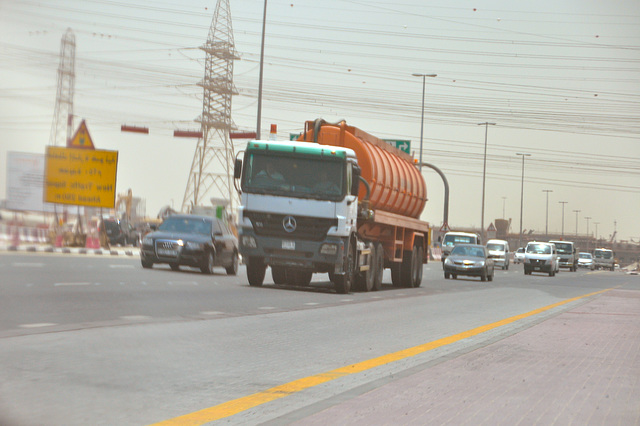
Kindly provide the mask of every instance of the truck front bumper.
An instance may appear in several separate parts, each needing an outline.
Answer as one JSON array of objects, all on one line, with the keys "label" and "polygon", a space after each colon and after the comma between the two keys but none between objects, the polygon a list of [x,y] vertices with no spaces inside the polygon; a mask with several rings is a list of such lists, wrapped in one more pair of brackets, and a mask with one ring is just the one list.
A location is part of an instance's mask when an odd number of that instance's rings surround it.
[{"label": "truck front bumper", "polygon": [[327,237],[321,241],[312,241],[295,239],[285,239],[278,237],[258,236],[252,229],[244,228],[240,232],[239,250],[244,258],[263,258],[265,264],[271,266],[281,266],[307,269],[316,272],[328,272],[339,273],[343,272],[343,264],[345,245],[344,240],[338,237]]}]

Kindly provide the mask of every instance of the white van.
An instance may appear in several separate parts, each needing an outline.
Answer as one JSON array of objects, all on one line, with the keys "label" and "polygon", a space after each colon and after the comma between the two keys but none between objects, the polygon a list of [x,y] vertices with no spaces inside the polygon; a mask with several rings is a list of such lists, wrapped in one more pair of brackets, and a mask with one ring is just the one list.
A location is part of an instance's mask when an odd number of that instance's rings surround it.
[{"label": "white van", "polygon": [[456,232],[450,231],[445,234],[442,240],[442,259],[443,265],[446,258],[451,252],[454,246],[458,244],[481,244],[479,235],[474,233],[460,232]]},{"label": "white van", "polygon": [[559,265],[556,246],[552,243],[546,242],[529,242],[525,248],[524,269],[524,274],[529,276],[533,272],[542,272],[547,273],[552,278],[559,270]]},{"label": "white van", "polygon": [[493,259],[495,267],[500,267],[504,270],[508,270],[510,262],[510,253],[508,241],[495,239],[490,239],[492,240],[487,241],[486,247],[487,247],[489,257]]}]

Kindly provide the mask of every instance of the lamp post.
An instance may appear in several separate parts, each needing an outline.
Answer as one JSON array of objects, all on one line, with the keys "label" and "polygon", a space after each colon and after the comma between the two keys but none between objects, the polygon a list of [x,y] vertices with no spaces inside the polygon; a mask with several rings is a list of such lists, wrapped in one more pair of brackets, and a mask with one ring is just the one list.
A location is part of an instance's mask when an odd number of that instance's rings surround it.
[{"label": "lamp post", "polygon": [[259,78],[258,99],[257,118],[256,139],[259,140],[261,136],[261,120],[262,98],[263,74],[264,56],[265,34],[266,22],[267,4],[267,0],[264,0],[264,4],[263,21],[262,30],[261,51],[260,55]]},{"label": "lamp post", "polygon": [[564,214],[565,204],[569,203],[565,201],[560,201],[558,202],[562,204],[562,236],[564,239],[564,219],[565,215]]},{"label": "lamp post", "polygon": [[506,198],[508,197],[502,197],[503,203],[503,212],[502,219],[505,219],[505,206]]},{"label": "lamp post", "polygon": [[594,222],[595,228],[596,228],[595,231],[595,237],[596,245],[597,247],[598,235],[598,226],[600,222]]},{"label": "lamp post", "polygon": [[578,213],[582,212],[580,211],[582,210],[573,210],[574,213],[576,213],[576,237],[578,234]]},{"label": "lamp post", "polygon": [[422,161],[423,141],[424,119],[424,113],[425,95],[426,81],[426,77],[437,77],[437,74],[428,74],[414,73],[411,75],[418,77],[422,77],[423,81],[422,101],[421,124],[420,140],[419,161],[419,170],[421,173]]},{"label": "lamp post", "polygon": [[485,194],[486,172],[487,145],[488,127],[490,125],[496,125],[496,123],[485,122],[483,123],[478,123],[478,125],[485,125],[485,136],[484,149],[483,170],[482,193],[481,223],[481,233],[483,237],[483,240],[486,240],[485,235],[484,221],[485,205]]},{"label": "lamp post", "polygon": [[589,251],[589,239],[590,241],[589,234],[589,220],[592,218],[590,217],[585,217],[585,218],[587,222],[586,235],[587,233],[587,251]]},{"label": "lamp post", "polygon": [[545,234],[547,237],[548,239],[548,219],[549,193],[554,191],[552,190],[543,190],[541,191],[546,193],[546,217]]},{"label": "lamp post", "polygon": [[531,156],[531,154],[525,153],[516,153],[517,156],[522,156],[522,168],[521,191],[521,198],[520,221],[520,227],[518,247],[522,246],[521,245],[522,236],[523,218],[523,199],[524,177],[524,171],[525,157],[530,156]]}]

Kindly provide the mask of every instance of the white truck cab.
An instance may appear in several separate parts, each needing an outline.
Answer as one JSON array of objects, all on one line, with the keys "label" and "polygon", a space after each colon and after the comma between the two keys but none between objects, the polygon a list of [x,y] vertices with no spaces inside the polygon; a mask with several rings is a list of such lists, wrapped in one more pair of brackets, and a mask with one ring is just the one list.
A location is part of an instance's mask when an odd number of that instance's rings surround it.
[{"label": "white truck cab", "polygon": [[481,244],[479,235],[474,233],[460,232],[450,231],[445,234],[442,240],[442,259],[443,265],[446,258],[451,252],[454,246],[458,244]]}]

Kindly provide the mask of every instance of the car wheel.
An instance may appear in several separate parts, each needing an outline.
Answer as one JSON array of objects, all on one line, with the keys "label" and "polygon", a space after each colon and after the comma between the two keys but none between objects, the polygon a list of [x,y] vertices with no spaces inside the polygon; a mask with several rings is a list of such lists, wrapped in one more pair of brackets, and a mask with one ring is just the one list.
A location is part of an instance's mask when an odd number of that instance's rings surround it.
[{"label": "car wheel", "polygon": [[233,276],[237,275],[239,263],[239,258],[238,253],[234,251],[233,255],[232,256],[232,261],[230,266],[225,268],[228,275],[232,275]]},{"label": "car wheel", "polygon": [[450,279],[450,273],[446,272],[444,272],[444,278],[446,279]]},{"label": "car wheel", "polygon": [[493,271],[490,275],[487,275],[488,282],[489,280],[490,282],[493,281],[494,275]]},{"label": "car wheel", "polygon": [[153,267],[153,262],[142,259],[141,258],[141,263],[143,268],[148,269]]},{"label": "car wheel", "polygon": [[482,282],[488,281],[487,280],[488,273],[487,275],[487,270],[485,270],[487,269],[483,270],[480,277]]},{"label": "car wheel", "polygon": [[200,269],[203,274],[207,274],[209,275],[213,274],[214,256],[213,252],[208,252],[200,268]]},{"label": "car wheel", "polygon": [[179,264],[175,263],[170,263],[170,266],[171,270],[175,271],[179,271],[180,267],[179,268]]}]

